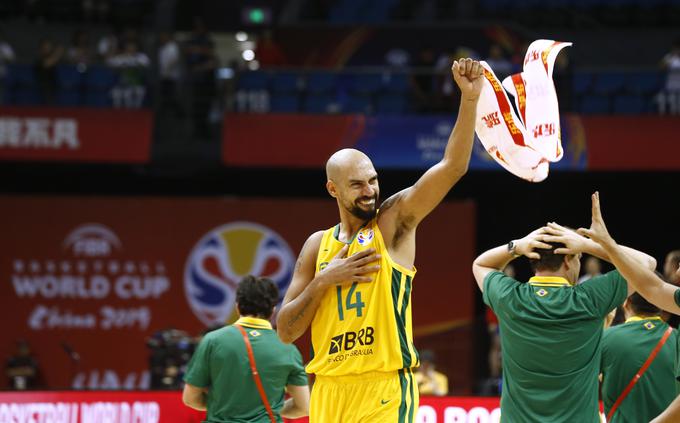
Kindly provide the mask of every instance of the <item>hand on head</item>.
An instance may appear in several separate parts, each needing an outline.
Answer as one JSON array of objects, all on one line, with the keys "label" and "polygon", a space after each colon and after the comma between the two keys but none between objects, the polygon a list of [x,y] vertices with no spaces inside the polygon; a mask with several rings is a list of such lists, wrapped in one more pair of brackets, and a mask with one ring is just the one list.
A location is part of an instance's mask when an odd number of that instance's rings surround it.
[{"label": "hand on head", "polygon": [[515,251],[518,254],[523,255],[531,259],[540,259],[540,254],[534,250],[539,249],[549,249],[553,246],[544,242],[545,233],[544,228],[540,228],[533,231],[521,239],[517,241]]}]

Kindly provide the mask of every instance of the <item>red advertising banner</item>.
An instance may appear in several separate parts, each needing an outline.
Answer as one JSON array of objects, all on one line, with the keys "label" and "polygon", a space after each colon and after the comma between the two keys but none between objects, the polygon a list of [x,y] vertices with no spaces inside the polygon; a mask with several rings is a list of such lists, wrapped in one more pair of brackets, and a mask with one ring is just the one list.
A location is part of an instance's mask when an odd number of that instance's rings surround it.
[{"label": "red advertising banner", "polygon": [[[205,414],[193,411],[182,404],[180,392],[46,392],[0,393],[0,422],[99,423],[199,423]],[[422,423],[498,423],[500,419],[499,397],[421,397],[418,411],[415,421]],[[292,423],[306,423],[308,418],[287,420]]]},{"label": "red advertising banner", "polygon": [[128,163],[143,163],[149,161],[152,136],[153,116],[151,110],[138,110],[71,108],[0,107],[0,160],[11,160]]},{"label": "red advertising banner", "polygon": [[[109,389],[146,389],[151,385],[149,339],[156,331],[172,328],[185,331],[193,338],[206,328],[235,320],[234,296],[238,280],[248,274],[271,277],[284,293],[290,280],[296,256],[309,234],[337,224],[337,207],[332,200],[177,198],[0,197],[0,281],[0,320],[5,323],[0,355],[6,357],[14,353],[14,340],[27,339],[42,370],[43,386]],[[419,270],[413,289],[414,329],[416,336],[432,334],[469,324],[474,313],[473,288],[470,266],[474,256],[475,204],[466,202],[442,204],[419,226],[416,263]],[[449,373],[471,375],[472,337],[460,337],[450,358]],[[173,345],[190,354],[188,337],[179,337]],[[304,355],[310,351],[307,338],[297,343]],[[156,344],[170,340],[151,338]]]},{"label": "red advertising banner", "polygon": [[313,115],[279,114],[264,115],[260,114],[225,114],[223,130],[223,162],[228,165],[247,166],[321,167],[332,153],[342,148],[353,147],[363,131],[365,120],[364,115]]},{"label": "red advertising banner", "polygon": [[680,121],[677,117],[657,116],[582,116],[581,119],[587,139],[587,169],[592,170],[680,170],[680,144],[677,137],[680,132]]}]

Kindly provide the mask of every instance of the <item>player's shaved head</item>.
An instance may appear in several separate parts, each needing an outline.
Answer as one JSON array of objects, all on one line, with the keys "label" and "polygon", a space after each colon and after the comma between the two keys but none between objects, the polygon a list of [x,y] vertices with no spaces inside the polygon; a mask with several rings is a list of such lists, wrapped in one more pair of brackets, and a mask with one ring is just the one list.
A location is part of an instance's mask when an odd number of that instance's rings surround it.
[{"label": "player's shaved head", "polygon": [[337,199],[339,206],[351,214],[364,220],[372,219],[376,214],[379,195],[379,189],[377,173],[369,157],[365,154],[355,149],[347,148],[335,152],[328,160],[326,164],[327,181],[326,186],[330,195]]},{"label": "player's shaved head", "polygon": [[367,165],[373,168],[372,162],[368,156],[362,152],[356,149],[346,148],[335,152],[328,160],[326,164],[326,174],[328,180],[337,181],[341,180],[345,177],[349,171],[357,167],[362,167]]}]

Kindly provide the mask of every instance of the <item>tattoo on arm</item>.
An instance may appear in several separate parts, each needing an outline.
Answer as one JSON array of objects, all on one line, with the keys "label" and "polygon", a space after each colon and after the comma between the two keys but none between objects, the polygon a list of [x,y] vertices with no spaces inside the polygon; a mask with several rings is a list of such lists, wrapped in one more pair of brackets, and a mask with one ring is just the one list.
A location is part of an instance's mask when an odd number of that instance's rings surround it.
[{"label": "tattoo on arm", "polygon": [[403,193],[400,192],[393,195],[384,201],[380,206],[380,211],[382,212],[387,210],[391,208],[399,202]]},{"label": "tattoo on arm", "polygon": [[311,298],[308,298],[298,313],[290,319],[288,323],[288,327],[292,327],[305,313],[310,304],[311,304],[312,300]]},{"label": "tattoo on arm", "polygon": [[299,271],[303,264],[304,258],[304,254],[306,250],[309,239],[307,239],[304,244],[299,254],[295,267],[295,274]]}]

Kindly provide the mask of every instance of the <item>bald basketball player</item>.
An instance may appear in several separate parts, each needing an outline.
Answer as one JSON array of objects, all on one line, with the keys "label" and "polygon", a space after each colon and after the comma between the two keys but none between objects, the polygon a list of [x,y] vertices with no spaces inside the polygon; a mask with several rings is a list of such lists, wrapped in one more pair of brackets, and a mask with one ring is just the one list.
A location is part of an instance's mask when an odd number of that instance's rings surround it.
[{"label": "bald basketball player", "polygon": [[467,170],[472,150],[477,103],[483,83],[482,66],[469,58],[452,63],[453,77],[461,91],[461,101],[456,124],[449,138],[443,159],[431,168],[412,186],[388,198],[378,210],[379,190],[378,175],[371,161],[365,154],[353,149],[343,149],[332,155],[326,165],[328,193],[337,201],[340,223],[329,229],[311,234],[300,252],[293,278],[277,318],[279,336],[285,342],[293,342],[311,326],[312,350],[313,357],[305,370],[316,375],[311,401],[310,422],[413,422],[418,404],[418,393],[411,369],[420,364],[413,344],[410,297],[415,268],[416,227],[440,202]]}]

